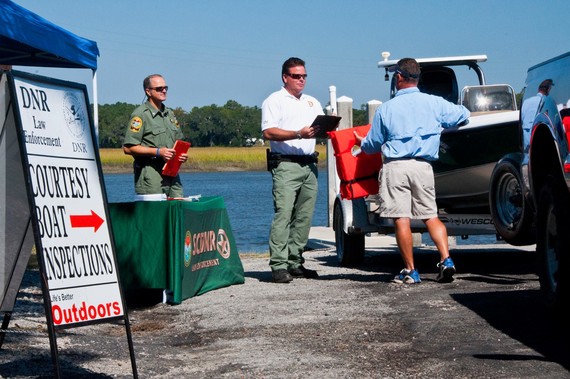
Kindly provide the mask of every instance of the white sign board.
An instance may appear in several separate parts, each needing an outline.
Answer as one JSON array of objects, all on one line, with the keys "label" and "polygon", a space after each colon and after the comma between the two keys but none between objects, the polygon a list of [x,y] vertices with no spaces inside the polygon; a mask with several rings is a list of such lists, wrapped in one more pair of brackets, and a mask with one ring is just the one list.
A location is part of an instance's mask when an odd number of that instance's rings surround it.
[{"label": "white sign board", "polygon": [[27,156],[29,184],[33,196],[37,255],[41,254],[43,278],[47,283],[54,327],[63,327],[124,316],[123,304],[118,277],[114,248],[107,219],[106,200],[94,134],[91,128],[85,87],[79,84],[57,81],[47,81],[31,76],[14,76],[14,89],[22,126],[22,136]]}]

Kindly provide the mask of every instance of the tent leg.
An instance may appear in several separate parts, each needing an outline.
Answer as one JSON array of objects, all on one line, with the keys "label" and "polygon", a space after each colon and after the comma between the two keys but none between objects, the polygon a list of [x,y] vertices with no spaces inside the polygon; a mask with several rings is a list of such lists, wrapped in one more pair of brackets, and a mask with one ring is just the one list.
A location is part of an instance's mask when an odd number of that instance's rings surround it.
[{"label": "tent leg", "polygon": [[11,318],[11,312],[6,312],[3,319],[2,324],[0,328],[0,349],[1,349],[3,344],[7,328]]}]

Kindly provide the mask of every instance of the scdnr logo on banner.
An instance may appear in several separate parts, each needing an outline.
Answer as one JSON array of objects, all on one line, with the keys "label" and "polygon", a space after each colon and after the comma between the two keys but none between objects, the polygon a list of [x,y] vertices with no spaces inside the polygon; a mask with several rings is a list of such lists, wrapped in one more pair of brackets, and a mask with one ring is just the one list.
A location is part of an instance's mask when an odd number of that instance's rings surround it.
[{"label": "scdnr logo on banner", "polygon": [[229,258],[230,256],[231,250],[230,241],[224,229],[220,229],[218,230],[217,241],[217,249],[220,255],[225,259]]},{"label": "scdnr logo on banner", "polygon": [[184,245],[184,263],[185,267],[189,267],[190,265],[191,258],[192,254],[192,243],[191,232],[187,231],[185,236]]},{"label": "scdnr logo on banner", "polygon": [[223,259],[228,259],[231,254],[231,244],[226,232],[224,229],[218,229],[217,233],[212,230],[205,231],[193,234],[189,231],[186,232],[184,246],[184,263],[186,267],[190,267],[191,256],[199,255],[204,253],[217,251]]}]

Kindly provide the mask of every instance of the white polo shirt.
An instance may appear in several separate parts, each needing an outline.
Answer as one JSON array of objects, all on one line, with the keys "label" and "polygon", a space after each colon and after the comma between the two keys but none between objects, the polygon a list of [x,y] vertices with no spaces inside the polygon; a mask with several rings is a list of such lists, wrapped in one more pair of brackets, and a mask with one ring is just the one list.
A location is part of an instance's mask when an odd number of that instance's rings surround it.
[{"label": "white polo shirt", "polygon": [[[273,93],[262,103],[262,114],[261,131],[275,127],[285,130],[297,131],[312,124],[317,115],[324,114],[321,103],[313,97],[308,95],[302,94],[299,99],[292,95],[283,87],[280,90]],[[294,155],[307,155],[312,154],[315,150],[315,139],[295,139],[286,141],[270,141],[271,151],[283,154]]]}]

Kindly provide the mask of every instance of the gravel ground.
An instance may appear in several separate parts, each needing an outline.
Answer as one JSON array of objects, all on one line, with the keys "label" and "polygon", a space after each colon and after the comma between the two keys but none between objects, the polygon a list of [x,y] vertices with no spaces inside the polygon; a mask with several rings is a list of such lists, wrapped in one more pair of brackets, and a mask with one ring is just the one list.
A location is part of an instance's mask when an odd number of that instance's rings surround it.
[{"label": "gravel ground", "polygon": [[[401,269],[401,259],[392,247],[369,252],[362,267],[342,268],[337,265],[334,250],[323,249],[306,252],[306,267],[319,270],[320,278],[315,280],[297,279],[288,284],[272,284],[266,256],[242,256],[246,278],[245,284],[223,288],[189,299],[176,306],[158,303],[159,293],[143,293],[145,301],[127,297],[139,378],[501,378],[570,378],[570,349],[567,328],[560,328],[543,309],[537,277],[533,273],[534,261],[533,252],[500,244],[465,248],[459,247],[452,251],[458,271],[454,283],[435,283],[437,254],[431,247],[417,249],[417,266],[422,276],[422,284],[409,286],[391,283],[392,276]],[[37,272],[29,269],[25,277],[0,355],[0,378],[47,378],[54,375]],[[106,323],[65,330],[57,334],[62,376],[66,378],[127,378],[132,376],[124,325]]]}]

